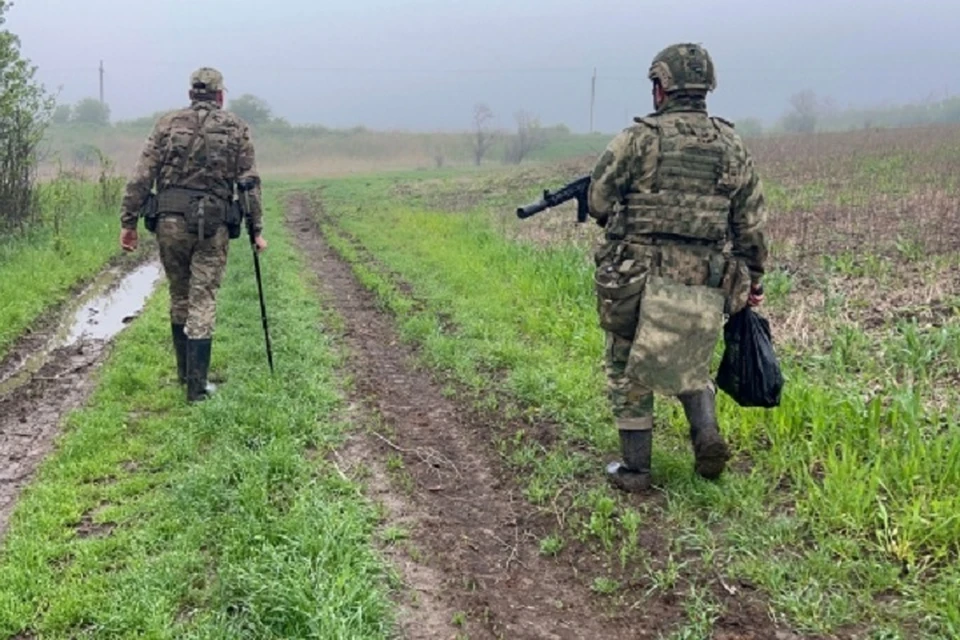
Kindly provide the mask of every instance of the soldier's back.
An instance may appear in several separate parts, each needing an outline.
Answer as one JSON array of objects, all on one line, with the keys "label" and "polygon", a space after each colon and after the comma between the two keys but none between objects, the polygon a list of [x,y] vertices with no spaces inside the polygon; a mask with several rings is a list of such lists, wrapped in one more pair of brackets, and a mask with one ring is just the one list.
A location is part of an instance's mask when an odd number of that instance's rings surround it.
[{"label": "soldier's back", "polygon": [[210,191],[223,198],[231,197],[233,183],[237,176],[237,162],[247,135],[248,126],[239,116],[209,103],[201,103],[165,114],[158,123],[157,141],[164,159],[159,172],[158,185],[161,189],[175,187]]}]

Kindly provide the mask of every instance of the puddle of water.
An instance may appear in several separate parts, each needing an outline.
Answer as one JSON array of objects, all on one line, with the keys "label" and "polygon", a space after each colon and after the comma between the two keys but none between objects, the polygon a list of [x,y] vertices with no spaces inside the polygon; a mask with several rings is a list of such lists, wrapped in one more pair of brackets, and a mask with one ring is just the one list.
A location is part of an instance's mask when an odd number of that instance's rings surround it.
[{"label": "puddle of water", "polygon": [[140,312],[162,276],[160,265],[156,262],[149,262],[138,267],[117,282],[119,268],[109,269],[96,278],[65,310],[59,327],[45,346],[30,355],[9,375],[0,381],[0,396],[5,395],[30,380],[50,359],[52,353],[58,349],[75,345],[82,340],[107,341],[118,333]]},{"label": "puddle of water", "polygon": [[144,306],[160,278],[160,266],[155,263],[147,263],[137,268],[122,279],[119,285],[85,303],[74,312],[64,336],[58,342],[57,347],[71,346],[81,339],[107,340],[119,333]]}]

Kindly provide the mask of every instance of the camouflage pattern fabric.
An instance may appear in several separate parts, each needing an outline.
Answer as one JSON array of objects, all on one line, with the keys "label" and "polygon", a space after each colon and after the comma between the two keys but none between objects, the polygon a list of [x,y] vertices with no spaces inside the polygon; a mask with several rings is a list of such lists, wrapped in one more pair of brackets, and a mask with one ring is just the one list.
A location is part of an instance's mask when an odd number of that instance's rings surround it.
[{"label": "camouflage pattern fabric", "polygon": [[606,337],[605,368],[607,379],[607,397],[620,430],[636,430],[653,429],[654,397],[653,391],[627,376],[625,373],[632,345],[632,341],[608,332]]},{"label": "camouflage pattern fabric", "polygon": [[250,217],[254,230],[258,232],[262,230],[262,198],[251,133],[248,125],[239,117],[218,107],[213,100],[195,99],[190,107],[167,114],[160,119],[145,144],[132,178],[127,185],[121,208],[121,226],[136,230],[139,211],[155,183],[158,192],[172,188],[180,188],[207,191],[227,204],[233,199],[237,182],[246,178],[254,178],[258,184],[250,193]]},{"label": "camouflage pattern fabric", "polygon": [[676,91],[697,91],[706,92],[713,91],[717,84],[714,64],[708,52],[698,44],[684,43],[667,47],[655,56],[648,74],[649,79],[659,81],[664,91],[668,93]]},{"label": "camouflage pattern fabric", "polygon": [[647,283],[640,306],[638,329],[631,348],[625,375],[648,388],[660,393],[674,396],[707,388],[711,384],[710,363],[723,323],[724,294],[718,288],[681,284],[667,278],[651,277]]},{"label": "camouflage pattern fabric", "polygon": [[182,215],[168,214],[162,216],[158,222],[156,235],[159,247],[162,264],[169,282],[171,323],[185,325],[185,334],[192,339],[212,338],[216,317],[216,297],[227,262],[229,240],[227,228],[222,225],[213,236],[200,240],[197,235],[188,232],[186,221]]},{"label": "camouflage pattern fabric", "polygon": [[[707,114],[703,94],[680,93],[670,95],[658,112],[639,119],[612,140],[595,167],[588,196],[590,215],[605,225],[606,238],[595,254],[598,308],[608,342],[607,369],[611,399],[618,415],[629,415],[629,399],[656,390],[672,395],[709,386],[708,368],[725,312],[733,313],[745,305],[751,282],[763,277],[768,252],[764,232],[763,190],[751,156],[731,124]],[[651,282],[656,282],[652,296],[647,297]],[[615,321],[608,310],[618,310]]]},{"label": "camouflage pattern fabric", "polygon": [[203,67],[191,73],[190,82],[191,88],[208,92],[222,91],[226,90],[222,74],[218,70],[208,67]]}]

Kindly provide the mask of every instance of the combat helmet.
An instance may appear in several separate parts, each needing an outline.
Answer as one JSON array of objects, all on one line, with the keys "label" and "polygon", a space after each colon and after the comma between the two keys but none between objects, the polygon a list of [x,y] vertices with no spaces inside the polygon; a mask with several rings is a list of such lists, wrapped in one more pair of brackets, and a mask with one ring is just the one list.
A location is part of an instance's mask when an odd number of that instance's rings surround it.
[{"label": "combat helmet", "polygon": [[648,77],[652,81],[659,81],[662,88],[668,94],[676,91],[709,92],[716,88],[716,78],[714,64],[707,50],[698,44],[683,43],[669,46],[656,55],[651,65]]}]

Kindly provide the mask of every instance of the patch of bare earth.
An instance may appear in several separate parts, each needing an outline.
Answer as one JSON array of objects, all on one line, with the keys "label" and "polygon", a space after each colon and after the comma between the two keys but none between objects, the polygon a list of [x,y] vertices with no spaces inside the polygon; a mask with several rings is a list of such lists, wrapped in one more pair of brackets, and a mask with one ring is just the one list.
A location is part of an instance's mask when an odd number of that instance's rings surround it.
[{"label": "patch of bare earth", "polygon": [[[538,541],[555,530],[553,516],[536,509],[522,497],[518,480],[503,466],[491,440],[496,427],[471,408],[446,394],[430,372],[418,366],[416,350],[401,342],[392,320],[379,309],[374,296],[356,280],[350,267],[325,242],[307,196],[293,196],[288,203],[287,222],[317,277],[321,296],[342,319],[347,372],[352,379],[353,420],[366,426],[334,458],[341,472],[364,480],[370,493],[383,504],[390,530],[409,530],[409,539],[389,543],[389,553],[406,587],[399,624],[407,638],[455,638],[459,632],[470,638],[550,639],[627,637],[652,639],[676,629],[687,619],[684,600],[674,594],[644,596],[644,585],[628,586],[621,600],[593,594],[588,586],[593,575],[603,575],[603,560],[574,542],[557,560],[540,556]],[[737,598],[722,598],[726,612],[715,626],[719,638],[778,638],[762,600],[740,590]],[[640,544],[654,555],[665,552],[668,533],[656,529],[642,532]]]},{"label": "patch of bare earth", "polygon": [[[37,328],[23,337],[0,363],[0,492],[0,540],[3,535],[20,492],[28,484],[35,470],[52,448],[63,418],[71,411],[83,404],[95,385],[94,374],[106,357],[112,340],[82,338],[69,346],[52,349],[36,372],[22,372],[25,362],[53,340],[58,328],[60,313],[68,304],[48,314],[37,323]],[[150,257],[144,254],[143,260],[106,267],[116,270],[116,284]],[[98,524],[86,532],[92,535],[102,533]],[[24,380],[16,385],[14,379],[22,376]],[[80,522],[79,533],[84,534],[84,525]],[[133,320],[125,317],[125,323]]]}]

